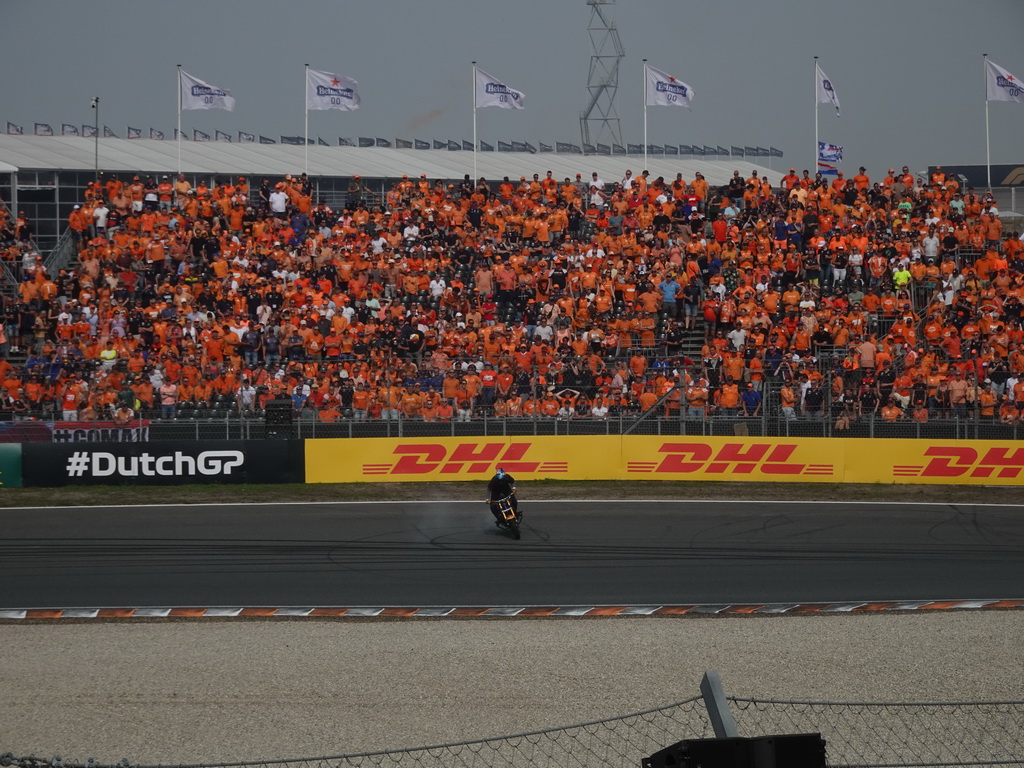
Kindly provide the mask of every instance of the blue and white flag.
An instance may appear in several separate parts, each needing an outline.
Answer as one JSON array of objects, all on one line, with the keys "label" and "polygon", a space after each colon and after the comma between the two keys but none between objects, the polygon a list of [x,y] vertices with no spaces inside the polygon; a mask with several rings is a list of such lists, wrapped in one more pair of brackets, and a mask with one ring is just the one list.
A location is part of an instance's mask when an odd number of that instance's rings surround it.
[{"label": "blue and white flag", "polygon": [[179,69],[180,79],[180,97],[182,110],[222,109],[232,112],[236,103],[230,91],[216,87],[194,77]]},{"label": "blue and white flag", "polygon": [[307,79],[307,110],[332,110],[352,111],[358,109],[361,103],[357,82],[350,78],[337,75],[332,73],[309,69]]},{"label": "blue and white flag", "polygon": [[837,163],[842,161],[843,157],[843,147],[820,141],[818,143],[818,161],[828,163]]},{"label": "blue and white flag", "polygon": [[140,139],[142,134],[141,129],[137,128],[133,128],[127,125],[127,139]]},{"label": "blue and white flag", "polygon": [[986,101],[1010,101],[1024,104],[1024,82],[1017,78],[1009,72],[986,58]]},{"label": "blue and white flag", "polygon": [[83,125],[81,132],[82,137],[93,138],[97,136],[97,130],[95,126],[91,125]]},{"label": "blue and white flag", "polygon": [[204,142],[210,140],[209,134],[194,128],[193,133],[193,140],[197,142]]},{"label": "blue and white flag", "polygon": [[230,134],[223,132],[219,130],[215,130],[215,140],[221,142],[231,142],[232,138]]},{"label": "blue and white flag", "polygon": [[9,135],[23,135],[23,130],[22,126],[17,125],[9,121],[7,122],[6,133]]},{"label": "blue and white flag", "polygon": [[241,131],[238,131],[238,143],[254,143],[256,140],[256,136],[253,134]]},{"label": "blue and white flag", "polygon": [[660,70],[647,66],[645,75],[647,87],[646,104],[650,106],[679,106],[688,107],[694,95],[692,88],[676,78]]},{"label": "blue and white flag", "polygon": [[151,140],[164,140],[165,136],[163,132],[152,128],[150,128],[149,132],[149,136]]},{"label": "blue and white flag", "polygon": [[119,138],[113,130],[106,126],[103,126],[103,138]]},{"label": "blue and white flag", "polygon": [[817,85],[817,99],[818,103],[830,103],[834,105],[838,117],[840,114],[840,105],[838,96],[830,80],[816,63]]},{"label": "blue and white flag", "polygon": [[34,123],[34,134],[38,136],[54,136],[52,127],[48,124],[42,123]]},{"label": "blue and white flag", "polygon": [[524,109],[524,93],[511,88],[478,68],[475,68],[475,103],[477,107],[497,107],[507,109]]},{"label": "blue and white flag", "polygon": [[62,124],[61,133],[62,136],[81,136],[77,125],[67,124]]}]

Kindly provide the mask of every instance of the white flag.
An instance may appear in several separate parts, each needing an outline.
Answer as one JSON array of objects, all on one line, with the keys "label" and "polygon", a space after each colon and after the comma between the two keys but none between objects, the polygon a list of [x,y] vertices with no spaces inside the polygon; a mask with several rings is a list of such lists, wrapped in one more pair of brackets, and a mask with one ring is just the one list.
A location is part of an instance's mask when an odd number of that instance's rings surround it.
[{"label": "white flag", "polygon": [[647,66],[646,71],[646,80],[647,86],[646,101],[647,105],[689,106],[695,92],[686,84],[674,77],[660,70]]},{"label": "white flag", "polygon": [[830,103],[834,105],[838,116],[840,115],[840,103],[836,92],[830,80],[821,69],[820,66],[816,65],[817,81],[817,99],[818,103]]},{"label": "white flag", "polygon": [[235,100],[229,91],[215,87],[190,75],[179,69],[180,77],[180,87],[181,109],[186,110],[219,109],[233,111],[235,104]]},{"label": "white flag", "polygon": [[986,59],[986,75],[987,89],[986,100],[991,101],[1010,101],[1024,104],[1024,82],[1014,76],[1006,70]]},{"label": "white flag", "polygon": [[498,107],[508,109],[524,109],[524,94],[509,87],[476,67],[475,72],[475,102],[477,107]]},{"label": "white flag", "polygon": [[334,109],[346,111],[351,111],[359,108],[361,102],[358,89],[358,83],[353,79],[326,72],[309,69],[307,81],[307,109],[312,110],[327,110]]}]

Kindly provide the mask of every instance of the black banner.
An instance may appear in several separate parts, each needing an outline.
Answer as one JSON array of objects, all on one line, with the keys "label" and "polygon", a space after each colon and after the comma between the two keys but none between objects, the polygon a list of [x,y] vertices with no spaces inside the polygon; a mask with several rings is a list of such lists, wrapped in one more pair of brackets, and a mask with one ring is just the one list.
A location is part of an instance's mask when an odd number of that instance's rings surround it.
[{"label": "black banner", "polygon": [[[986,165],[956,165],[952,166],[928,166],[928,178],[939,169],[948,177],[953,176],[966,178],[966,187],[973,187],[980,191],[988,189],[988,171]],[[1024,186],[1024,164],[992,164],[991,169],[991,179],[993,187],[1014,186]],[[968,189],[962,188],[961,192],[966,193]]]},{"label": "black banner", "polygon": [[304,442],[300,440],[224,441],[181,441],[134,443],[24,444],[22,448],[22,473],[24,486],[46,487],[70,485],[173,485],[196,484],[304,483]]}]

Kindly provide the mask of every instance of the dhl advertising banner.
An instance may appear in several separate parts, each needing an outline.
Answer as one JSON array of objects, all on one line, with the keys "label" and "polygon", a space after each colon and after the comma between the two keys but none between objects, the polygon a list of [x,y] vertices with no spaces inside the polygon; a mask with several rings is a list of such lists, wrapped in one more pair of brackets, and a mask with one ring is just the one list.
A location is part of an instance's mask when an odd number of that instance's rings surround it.
[{"label": "dhl advertising banner", "polygon": [[355,482],[396,482],[486,480],[500,466],[520,480],[556,479],[575,480],[675,480],[779,482],[924,483],[998,485],[1024,485],[1024,446],[1010,441],[945,441],[800,438],[656,437],[649,436],[514,437],[323,439],[306,440],[306,483]]}]

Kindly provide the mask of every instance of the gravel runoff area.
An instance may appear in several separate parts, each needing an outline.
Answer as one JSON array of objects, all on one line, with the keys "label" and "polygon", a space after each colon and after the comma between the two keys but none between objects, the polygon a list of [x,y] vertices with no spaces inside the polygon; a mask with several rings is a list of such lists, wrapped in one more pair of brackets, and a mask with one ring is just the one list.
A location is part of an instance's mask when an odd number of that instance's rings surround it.
[{"label": "gravel runoff area", "polygon": [[354,620],[218,622],[46,623],[0,625],[0,752],[153,763],[253,760],[388,749],[512,733],[611,716],[694,696],[705,668],[718,669],[729,695],[847,701],[992,700],[1024,698],[1024,612],[974,612],[942,614],[756,617],[358,621]]}]

